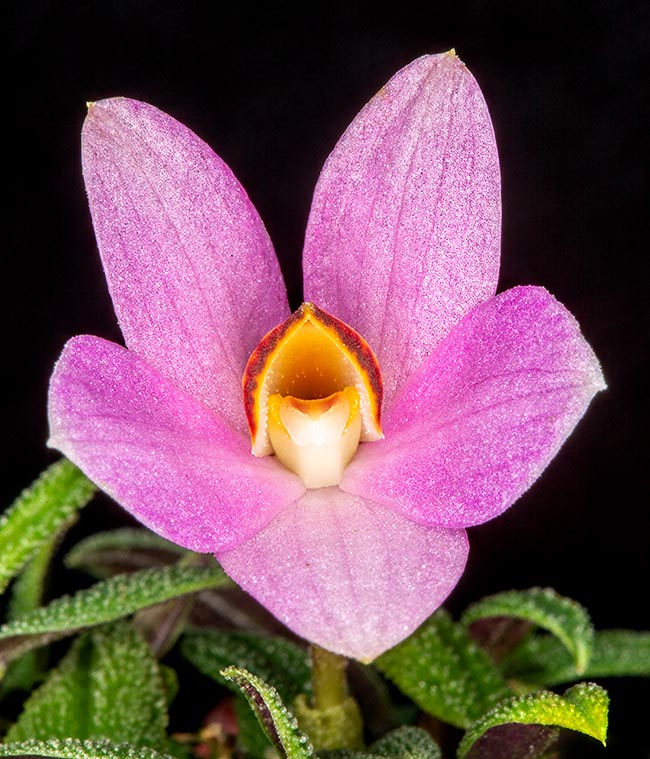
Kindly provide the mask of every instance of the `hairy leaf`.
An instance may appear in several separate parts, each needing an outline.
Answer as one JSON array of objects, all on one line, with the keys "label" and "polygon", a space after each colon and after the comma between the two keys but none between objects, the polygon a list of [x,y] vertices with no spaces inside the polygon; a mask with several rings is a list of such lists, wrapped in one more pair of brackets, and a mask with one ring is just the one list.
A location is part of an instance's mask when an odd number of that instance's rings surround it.
[{"label": "hairy leaf", "polygon": [[0,647],[0,663],[14,657],[18,653],[52,639],[65,636],[81,628],[92,626],[122,618],[140,609],[184,595],[219,586],[230,581],[220,567],[188,567],[176,565],[116,576],[96,584],[71,596],[64,596],[33,612],[0,627],[0,640],[29,635],[37,636],[33,641],[20,639],[8,641],[6,647]]},{"label": "hairy leaf", "polygon": [[402,726],[388,733],[361,752],[348,749],[340,749],[318,753],[324,759],[377,759],[381,757],[388,759],[442,759],[441,750],[430,734],[420,728],[409,726]]},{"label": "hairy leaf", "polygon": [[555,750],[562,731],[557,727],[533,724],[519,724],[511,722],[504,724],[493,726],[477,740],[469,751],[468,759],[560,759],[560,755]]},{"label": "hairy leaf", "polygon": [[179,598],[138,611],[134,618],[134,625],[144,637],[156,658],[162,658],[173,648],[185,628],[195,599],[194,595]]},{"label": "hairy leaf", "polygon": [[584,672],[590,657],[593,643],[594,631],[587,611],[576,602],[560,595],[550,588],[533,588],[525,591],[508,591],[486,597],[469,607],[464,614],[461,621],[466,627],[483,618],[504,617],[511,617],[525,620],[549,631],[561,641],[574,658],[577,672]]},{"label": "hairy leaf", "polygon": [[23,492],[9,509],[0,516],[0,592],[4,591],[11,578],[22,568],[36,548],[43,542],[50,539],[72,515],[90,501],[97,488],[69,461],[62,459],[50,467],[27,489]]},{"label": "hairy leaf", "polygon": [[506,657],[530,635],[534,625],[527,621],[510,617],[487,617],[474,622],[467,628],[471,638],[484,650],[494,662],[498,664]]},{"label": "hairy leaf", "polygon": [[[39,545],[25,565],[13,584],[8,615],[9,620],[22,616],[39,607],[42,601],[45,579],[53,552],[58,544],[61,535],[57,534]],[[18,689],[29,691],[44,673],[43,651],[30,651],[15,661],[9,666],[0,686],[0,697],[13,690]]]},{"label": "hairy leaf", "polygon": [[126,743],[115,743],[105,740],[52,739],[45,741],[31,740],[4,744],[0,744],[0,757],[33,756],[51,757],[55,759],[174,759],[170,755],[160,753],[151,749]]},{"label": "hairy leaf", "polygon": [[77,543],[66,555],[64,561],[69,568],[82,569],[100,579],[124,572],[140,570],[170,564],[189,553],[186,549],[168,541],[148,530],[140,528],[121,528],[91,535]]},{"label": "hairy leaf", "polygon": [[461,626],[453,622],[446,611],[440,609],[408,639],[379,657],[375,663],[381,671],[426,712],[458,727],[466,727],[489,710],[510,693],[495,666]]},{"label": "hairy leaf", "polygon": [[245,697],[240,690],[238,695],[234,700],[233,706],[239,731],[237,735],[237,749],[247,757],[253,757],[257,759],[267,759],[270,753],[276,753],[267,734],[261,725],[255,713],[251,708]]},{"label": "hairy leaf", "polygon": [[550,686],[575,681],[583,677],[594,678],[632,676],[641,676],[650,677],[650,632],[642,632],[627,630],[605,630],[596,633],[592,654],[585,673],[577,672],[574,661],[564,646],[554,637],[547,635],[533,636],[504,662],[504,668],[508,676],[527,682]]},{"label": "hairy leaf", "polygon": [[[507,699],[470,726],[460,744],[458,750],[458,759],[481,757],[480,742],[490,729],[514,723],[520,725],[538,725],[565,728],[581,732],[595,738],[605,744],[607,731],[609,698],[605,690],[592,683],[580,683],[566,691],[563,697],[548,691],[543,691]],[[506,756],[515,756],[514,751],[510,749]]]},{"label": "hairy leaf", "polygon": [[239,692],[239,686],[221,675],[222,670],[231,665],[247,670],[264,680],[271,681],[283,700],[291,704],[298,694],[308,691],[311,683],[311,675],[308,652],[287,640],[277,637],[256,635],[240,632],[221,632],[213,630],[193,630],[184,635],[181,647],[182,654],[204,674],[221,683],[227,683],[235,692]]},{"label": "hairy leaf", "polygon": [[232,689],[236,695],[234,707],[239,725],[238,748],[247,755],[262,759],[267,755],[270,744],[268,738],[238,685],[222,676],[221,671],[231,665],[246,669],[264,680],[272,681],[281,698],[288,703],[292,703],[302,688],[312,687],[307,652],[287,640],[274,636],[204,629],[189,631],[183,638],[181,649],[184,656],[203,674]]},{"label": "hairy leaf", "polygon": [[369,753],[391,759],[441,759],[442,755],[438,746],[427,732],[415,727],[404,726],[392,731],[370,746]]},{"label": "hairy leaf", "polygon": [[125,742],[159,748],[166,743],[167,709],[163,679],[156,661],[151,655],[146,643],[128,623],[120,623],[94,629],[77,639],[61,662],[44,683],[26,702],[22,714],[6,735],[9,741],[60,739],[70,737],[82,739],[107,737],[116,742]]},{"label": "hairy leaf", "polygon": [[295,718],[284,705],[277,691],[260,678],[244,669],[229,667],[220,674],[227,680],[235,683],[240,688],[269,738],[287,759],[311,759],[314,755],[313,749],[307,737],[299,728]]}]

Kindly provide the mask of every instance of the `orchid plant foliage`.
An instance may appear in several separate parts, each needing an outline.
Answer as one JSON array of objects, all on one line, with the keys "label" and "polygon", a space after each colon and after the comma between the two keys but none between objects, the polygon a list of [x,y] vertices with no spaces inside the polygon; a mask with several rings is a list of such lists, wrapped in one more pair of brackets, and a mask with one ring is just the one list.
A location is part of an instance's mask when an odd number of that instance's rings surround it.
[{"label": "orchid plant foliage", "polygon": [[304,304],[292,316],[272,243],[252,203],[228,166],[190,130],[150,105],[121,97],[92,103],[83,129],[83,170],[100,253],[126,348],[98,337],[78,335],[67,343],[52,375],[49,402],[51,444],[150,529],[190,550],[214,554],[229,576],[298,635],[336,653],[368,662],[405,639],[439,607],[461,577],[468,555],[466,528],[499,516],[539,477],[604,384],[599,364],[572,315],[542,287],[520,286],[496,295],[500,252],[500,176],[494,133],[484,99],[474,78],[454,53],[421,57],[397,73],[358,114],[327,159],[315,190],[303,252]]}]

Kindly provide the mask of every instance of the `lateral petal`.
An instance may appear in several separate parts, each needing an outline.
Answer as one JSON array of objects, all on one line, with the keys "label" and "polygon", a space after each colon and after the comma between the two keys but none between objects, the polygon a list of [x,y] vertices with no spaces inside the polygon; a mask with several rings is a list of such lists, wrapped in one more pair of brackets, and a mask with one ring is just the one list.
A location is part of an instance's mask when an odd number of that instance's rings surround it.
[{"label": "lateral petal", "polygon": [[113,302],[126,344],[181,388],[219,412],[239,430],[247,429],[241,402],[241,378],[248,356],[264,333],[289,316],[285,288],[270,239],[252,203],[226,164],[195,134],[168,115],[147,104],[124,98],[102,100],[90,106],[82,137],[83,169],[96,235]]},{"label": "lateral petal", "polygon": [[460,578],[466,562],[468,547],[465,531],[419,525],[376,503],[344,493],[338,487],[307,491],[297,502],[277,516],[264,530],[235,549],[216,555],[225,571],[240,585],[297,634],[329,650],[365,661],[371,660],[409,635],[442,603]]},{"label": "lateral petal", "polygon": [[543,288],[518,286],[474,308],[412,377],[384,417],[385,440],[361,446],[342,477],[341,489],[390,505],[417,522],[455,527],[478,524],[497,516],[522,495],[541,474],[582,416],[596,392],[606,387],[599,364],[573,316]]},{"label": "lateral petal", "polygon": [[50,383],[49,412],[51,435],[49,445],[63,452],[101,488],[148,527],[169,540],[196,551],[211,552],[231,548],[250,537],[305,491],[300,480],[271,458],[260,460],[250,456],[248,437],[237,432],[209,408],[177,388],[135,354],[111,342],[91,336],[80,336],[68,342],[57,364]]},{"label": "lateral petal", "polygon": [[419,58],[398,72],[361,111],[339,141],[326,162],[317,185],[307,229],[303,261],[305,297],[344,320],[362,334],[377,355],[383,374],[386,403],[413,369],[420,365],[433,348],[470,309],[496,292],[500,251],[500,178],[497,151],[489,114],[477,82],[453,52]]}]

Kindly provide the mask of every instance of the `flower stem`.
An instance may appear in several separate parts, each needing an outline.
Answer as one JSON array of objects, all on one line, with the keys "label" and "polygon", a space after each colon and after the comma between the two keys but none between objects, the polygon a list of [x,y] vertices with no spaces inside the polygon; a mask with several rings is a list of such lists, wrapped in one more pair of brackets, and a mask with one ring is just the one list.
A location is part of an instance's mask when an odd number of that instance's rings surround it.
[{"label": "flower stem", "polygon": [[323,710],[342,704],[348,696],[348,690],[346,676],[347,660],[343,657],[312,644],[310,648],[312,668],[313,700],[313,705],[316,709]]},{"label": "flower stem", "polygon": [[310,702],[304,694],[298,696],[294,704],[294,712],[302,729],[308,734],[316,751],[340,749],[360,750],[363,746],[363,726],[360,709],[354,698],[349,695],[346,678],[347,660],[341,656],[312,645],[311,650],[313,696]]}]

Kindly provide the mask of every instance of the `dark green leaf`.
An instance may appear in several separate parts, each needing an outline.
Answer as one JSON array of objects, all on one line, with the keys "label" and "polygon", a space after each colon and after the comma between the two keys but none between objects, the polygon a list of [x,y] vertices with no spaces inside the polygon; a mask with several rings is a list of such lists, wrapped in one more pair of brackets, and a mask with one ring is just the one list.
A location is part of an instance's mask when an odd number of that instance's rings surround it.
[{"label": "dark green leaf", "polygon": [[650,632],[641,632],[626,630],[597,631],[590,660],[585,673],[579,673],[572,658],[566,649],[556,638],[546,635],[532,637],[504,662],[504,668],[507,676],[526,682],[549,686],[575,681],[584,676],[590,679],[606,677],[635,676],[650,677]]},{"label": "dark green leaf", "polygon": [[314,755],[313,749],[306,735],[300,730],[294,717],[284,705],[277,691],[257,676],[243,669],[235,667],[229,667],[221,673],[225,679],[235,683],[240,688],[269,738],[287,759],[311,759]]},{"label": "dark green leaf", "polygon": [[420,713],[419,708],[410,701],[399,699],[397,703],[387,681],[373,665],[350,660],[347,670],[347,678],[352,691],[356,696],[362,711],[364,726],[368,736],[377,737],[397,728],[401,725],[409,725],[414,723]]},{"label": "dark green leaf", "polygon": [[533,588],[525,591],[508,591],[484,598],[467,609],[461,620],[466,627],[483,618],[502,617],[512,617],[528,621],[550,632],[560,640],[575,659],[575,665],[578,672],[584,672],[590,657],[593,641],[594,631],[587,611],[576,602],[560,595],[550,588]]},{"label": "dark green leaf", "polygon": [[479,646],[485,650],[493,661],[498,664],[528,637],[531,633],[533,626],[530,622],[510,617],[490,617],[474,621],[468,628],[469,635]]},{"label": "dark green leaf", "polygon": [[292,703],[298,694],[310,690],[311,676],[307,651],[284,639],[275,636],[201,629],[188,632],[182,638],[181,652],[203,674],[231,688],[237,695],[235,706],[240,727],[238,739],[239,748],[247,755],[262,758],[267,752],[270,744],[255,715],[250,709],[238,685],[222,677],[221,671],[231,665],[248,670],[264,680],[272,681],[280,696],[287,703]]},{"label": "dark green leaf", "polygon": [[269,754],[269,750],[273,751],[271,742],[245,697],[239,691],[239,695],[234,699],[234,709],[239,731],[237,737],[237,747],[245,756],[257,759],[266,759]]},{"label": "dark green leaf", "polygon": [[[39,607],[42,601],[45,580],[52,555],[59,543],[60,535],[56,534],[39,545],[18,576],[13,584],[8,616],[11,620],[26,614]],[[45,664],[44,657],[45,651],[32,651],[11,663],[0,686],[0,696],[16,689],[30,691],[43,676]]]},{"label": "dark green leaf", "polygon": [[214,590],[200,592],[192,609],[190,620],[197,626],[222,630],[242,630],[261,635],[282,635],[286,634],[286,628],[262,606],[244,591],[233,583]]},{"label": "dark green leaf", "polygon": [[159,667],[165,692],[166,701],[169,706],[172,703],[178,694],[179,686],[178,676],[176,672],[172,667],[159,663]]},{"label": "dark green leaf", "polygon": [[43,542],[50,539],[73,515],[79,509],[91,500],[96,490],[95,486],[69,461],[62,459],[47,469],[33,485],[24,491],[13,504],[0,518],[0,592],[4,591],[11,578],[22,568],[36,548]]},{"label": "dark green leaf", "polygon": [[184,630],[194,602],[195,596],[191,595],[168,601],[164,603],[140,610],[134,617],[134,624],[145,639],[156,658],[161,658],[171,650]]},{"label": "dark green leaf", "polygon": [[[0,664],[33,647],[53,639],[63,637],[81,628],[92,626],[122,618],[140,609],[184,595],[219,586],[230,581],[220,567],[188,567],[177,565],[112,577],[72,596],[65,596],[31,613],[0,627],[0,640],[8,639],[6,646],[0,648]],[[37,636],[31,641],[17,636]]]},{"label": "dark green leaf", "polygon": [[12,586],[8,614],[9,621],[30,613],[42,605],[45,582],[50,562],[61,537],[57,534],[42,542],[36,549],[15,580]]},{"label": "dark green leaf", "polygon": [[441,759],[442,755],[439,747],[430,735],[420,728],[408,726],[402,726],[388,733],[374,743],[363,752],[359,752],[346,749],[328,751],[318,754],[323,759],[377,759],[381,757],[388,759]]},{"label": "dark green leaf", "polygon": [[[491,729],[514,723],[520,725],[539,725],[565,728],[581,732],[595,738],[605,744],[607,731],[609,697],[606,692],[598,686],[591,683],[581,683],[569,689],[562,697],[547,690],[511,698],[504,701],[481,718],[468,729],[458,748],[458,759],[481,757],[480,741]],[[510,757],[512,752],[503,754]]]},{"label": "dark green leaf", "polygon": [[101,579],[117,574],[170,564],[189,553],[186,549],[168,541],[148,530],[140,528],[122,528],[116,530],[106,531],[94,534],[80,541],[66,555],[64,561],[69,568],[81,569]]},{"label": "dark green leaf", "polygon": [[228,684],[235,692],[239,693],[239,686],[221,675],[222,670],[231,665],[248,670],[263,680],[271,681],[283,700],[291,704],[298,694],[305,692],[310,688],[311,676],[308,652],[287,640],[277,637],[256,635],[240,632],[221,632],[213,630],[192,630],[183,636],[181,650],[184,656],[204,674],[218,682]]},{"label": "dark green leaf", "polygon": [[426,712],[458,727],[466,727],[489,710],[510,693],[503,680],[485,652],[474,643],[463,628],[454,622],[445,610],[439,610],[408,639],[378,658],[374,664],[386,675],[408,696]]},{"label": "dark green leaf", "polygon": [[468,759],[560,759],[560,755],[555,752],[562,731],[557,727],[532,724],[519,724],[511,722],[504,724],[493,726],[477,740],[469,751]]},{"label": "dark green leaf", "polygon": [[167,710],[163,680],[156,661],[151,655],[145,642],[128,623],[95,628],[77,639],[61,662],[44,683],[26,702],[22,713],[6,737],[10,741],[61,739],[70,737],[82,739],[107,738],[113,741],[162,748],[166,741]]},{"label": "dark green leaf", "polygon": [[163,754],[147,748],[125,743],[113,743],[106,740],[101,740],[53,739],[46,741],[29,740],[22,742],[0,744],[0,757],[33,756],[51,757],[55,759],[174,759],[167,754]]},{"label": "dark green leaf", "polygon": [[378,755],[390,759],[441,759],[442,755],[438,746],[429,734],[419,728],[405,726],[392,731],[370,746],[369,752],[374,755]]}]

